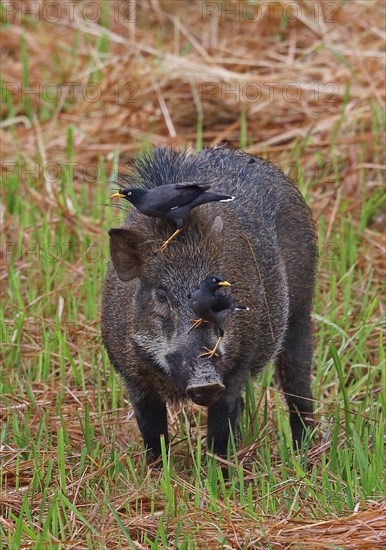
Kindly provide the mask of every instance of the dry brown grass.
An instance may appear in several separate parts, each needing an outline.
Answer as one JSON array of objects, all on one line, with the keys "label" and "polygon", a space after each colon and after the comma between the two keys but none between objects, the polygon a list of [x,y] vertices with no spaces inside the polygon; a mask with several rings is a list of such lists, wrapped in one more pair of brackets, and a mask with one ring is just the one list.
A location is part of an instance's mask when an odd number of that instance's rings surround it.
[{"label": "dry brown grass", "polygon": [[[41,16],[37,25],[20,25],[20,8],[3,33],[3,79],[14,92],[15,118],[7,121],[3,134],[2,155],[4,161],[13,161],[21,143],[21,156],[26,162],[46,165],[63,160],[66,144],[66,127],[74,127],[75,185],[83,185],[87,166],[96,164],[101,155],[109,157],[114,149],[119,149],[123,161],[131,158],[148,139],[154,145],[195,146],[198,116],[204,116],[203,143],[209,145],[225,142],[238,147],[240,132],[240,111],[245,109],[250,143],[244,148],[251,153],[264,154],[284,167],[293,166],[293,146],[306,137],[306,146],[302,147],[301,168],[305,178],[314,172],[317,182],[313,190],[313,209],[317,220],[322,213],[330,220],[326,241],[331,234],[340,200],[348,200],[354,221],[359,217],[361,187],[358,183],[358,173],[365,165],[368,177],[367,188],[369,194],[384,163],[374,161],[375,152],[382,156],[384,138],[374,144],[371,111],[375,104],[383,109],[385,103],[383,1],[356,0],[349,7],[338,2],[299,2],[299,19],[280,32],[279,21],[288,3],[262,7],[257,22],[248,21],[243,11],[244,2],[234,2],[240,21],[221,12],[203,22],[204,4],[200,2],[163,2],[143,0],[137,3],[136,22],[124,22],[125,12],[121,4],[107,31],[97,22],[83,20],[76,9],[72,22],[63,8],[60,20],[50,24]],[[22,98],[24,91],[21,46],[22,33],[28,46],[29,89],[42,92],[28,95],[35,112],[44,107],[52,114],[46,122],[33,116],[32,124],[24,115]],[[365,232],[364,239],[373,246],[378,257],[376,264],[385,273],[382,263],[385,247],[382,233],[384,219],[381,214]],[[317,154],[330,159],[330,176],[333,162],[337,162],[341,184],[337,193],[326,170],[322,175],[317,169]],[[95,75],[95,66],[100,70],[98,90],[102,101],[86,101],[83,96],[95,90],[87,87],[91,75]],[[61,98],[57,105],[43,100],[48,82],[56,85]],[[95,39],[108,35],[109,49],[102,61],[95,50]],[[35,195],[42,208],[57,209],[57,201]],[[334,127],[335,155],[329,152]],[[350,88],[347,104],[342,106],[348,84]],[[68,212],[67,224],[78,221]],[[76,37],[76,56],[70,55]],[[97,60],[90,70],[90,58]],[[248,101],[255,93],[258,101]],[[68,102],[72,93],[76,101]],[[363,158],[358,158],[359,147]]]},{"label": "dry brown grass", "polygon": [[[107,31],[99,21],[87,21],[79,15],[84,2],[77,2],[73,22],[65,15],[53,24],[41,16],[38,24],[20,22],[20,7],[36,2],[14,2],[15,14],[8,16],[2,39],[2,78],[12,92],[14,110],[11,118],[5,101],[1,106],[4,120],[1,155],[6,170],[18,157],[30,167],[36,163],[39,169],[30,189],[28,177],[21,177],[20,191],[48,223],[53,239],[58,222],[65,225],[67,233],[82,239],[85,234],[98,239],[106,230],[106,221],[91,213],[96,181],[85,181],[85,168],[104,156],[110,166],[114,149],[120,151],[122,162],[129,160],[146,145],[196,146],[198,117],[203,119],[202,142],[207,146],[225,142],[238,148],[245,114],[248,137],[245,149],[254,154],[264,155],[294,173],[294,160],[299,160],[304,181],[313,178],[311,204],[316,219],[325,222],[324,242],[339,238],[341,207],[357,231],[364,201],[370,200],[384,173],[385,134],[374,128],[374,109],[385,109],[385,4],[381,1],[353,0],[348,3],[297,0],[299,18],[281,27],[282,12],[289,2],[278,2],[274,9],[262,2],[258,21],[250,22],[242,12],[239,21],[220,13],[203,20],[205,5],[199,1],[137,0],[135,21],[125,21],[122,1],[115,21],[111,13]],[[345,510],[340,517],[326,518],[313,502],[304,501],[295,515],[284,507],[276,517],[257,512],[264,533],[235,506],[221,508],[222,528],[230,548],[340,548],[357,549],[386,548],[386,501],[359,503],[355,514]],[[86,373],[87,393],[68,380],[62,410],[74,455],[79,457],[85,442],[77,413],[83,412],[86,398],[103,453],[108,451],[113,430],[116,444],[124,449],[129,436],[138,437],[132,418],[128,423],[126,409],[112,409],[109,387],[102,397],[104,416],[98,425],[95,405],[97,398],[91,353],[99,344],[98,327],[80,311],[67,345],[74,357],[81,348],[86,358],[82,363]],[[50,383],[19,381],[16,395],[2,394],[1,421],[10,425],[12,416],[29,422],[32,435],[38,434],[39,422],[46,414],[53,450],[42,452],[40,465],[44,472],[50,458],[56,459],[56,433],[62,422],[54,404],[64,388],[54,382],[61,378],[61,358],[58,350],[50,358],[54,375]],[[39,278],[39,266],[26,256],[14,260],[24,284],[36,284],[37,298],[27,305],[28,316],[20,346],[22,371],[27,376],[29,365],[39,356],[41,341],[34,331],[36,301],[46,304],[38,313],[49,323],[52,318],[51,304],[73,288],[79,295],[86,275],[83,261],[65,264],[66,276],[48,294]],[[352,288],[352,316],[354,333],[363,295],[381,296],[386,269],[385,211],[380,207],[363,228],[356,261],[364,276]],[[15,532],[15,522],[8,517],[9,510],[20,514],[23,496],[31,482],[36,465],[33,458],[20,462],[21,451],[16,443],[1,446],[3,482],[0,504],[0,521],[6,531]],[[112,514],[99,518],[96,502],[81,502],[77,493],[91,479],[105,479],[107,467],[90,463],[88,475],[67,483],[66,490],[75,506],[95,525],[106,548],[126,547]],[[66,160],[67,127],[73,126],[74,188],[78,195],[85,186],[91,197],[90,210],[80,213],[60,200],[58,188],[44,174],[41,166]],[[140,542],[141,531],[154,536],[165,503],[161,499],[154,515],[150,515],[150,497],[146,487],[129,486],[112,500],[116,510],[129,498],[141,502],[142,514],[127,519],[124,512],[119,514],[140,549],[150,547]],[[208,495],[202,494],[201,506],[168,521],[171,535],[178,528],[195,534],[197,548],[218,548],[214,514],[206,510]],[[43,91],[46,83],[55,83],[62,96],[58,103],[46,102],[42,94],[28,95],[33,116],[27,116],[23,79],[22,36],[28,51],[28,88]],[[20,242],[30,251],[36,226],[24,226],[18,216],[6,215],[2,230],[6,241],[14,241],[23,227]],[[71,518],[76,536],[62,543],[64,547],[88,549],[83,524],[75,514]],[[330,275],[322,263],[320,276],[321,316],[331,308],[328,292]],[[90,78],[98,83],[102,101],[87,101],[82,95]],[[379,358],[379,332],[373,332],[366,345],[370,359]],[[18,301],[6,300],[7,327],[12,327],[18,313]],[[31,505],[36,523],[43,494],[34,493]],[[385,312],[381,297],[371,316],[375,320]],[[311,453],[310,462],[320,463],[323,445]],[[187,478],[181,474],[175,487],[178,498],[178,485],[189,490]],[[97,42],[108,40],[107,53],[98,52]],[[0,279],[4,284],[7,277],[6,255]],[[249,101],[246,93],[261,92],[257,101]],[[71,89],[66,83],[76,83],[74,101],[70,101]],[[35,395],[36,408],[32,408],[27,388]],[[65,364],[66,379],[71,380],[71,365]],[[234,8],[244,10],[245,2],[233,2]],[[316,169],[321,157],[328,167]],[[240,458],[252,451],[247,447],[241,450]],[[142,459],[140,451],[135,459],[138,466]],[[319,393],[329,395],[330,387]]]}]

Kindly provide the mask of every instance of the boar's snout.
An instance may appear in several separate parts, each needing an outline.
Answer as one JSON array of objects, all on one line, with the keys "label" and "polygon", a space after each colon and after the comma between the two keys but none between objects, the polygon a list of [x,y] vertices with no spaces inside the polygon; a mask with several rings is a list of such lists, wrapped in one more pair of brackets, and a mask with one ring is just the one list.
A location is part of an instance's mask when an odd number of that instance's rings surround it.
[{"label": "boar's snout", "polygon": [[215,403],[218,399],[221,394],[225,390],[225,386],[221,383],[217,382],[210,383],[198,385],[191,385],[187,387],[187,393],[194,403],[204,406],[209,406]]},{"label": "boar's snout", "polygon": [[[199,356],[201,347],[192,345],[192,340],[191,336],[187,344],[182,344],[177,350],[169,352],[165,357],[169,366],[169,372],[174,381],[181,390],[186,395],[195,403],[202,406],[209,406],[215,403],[221,394],[225,391],[225,387],[223,383],[223,377],[221,360],[203,358]],[[198,342],[202,347],[202,342],[199,338]]]},{"label": "boar's snout", "polygon": [[194,362],[193,362],[190,375],[186,389],[186,392],[190,399],[195,403],[202,406],[209,406],[215,403],[223,392],[225,391],[225,386],[223,382],[222,366],[217,361],[200,358]]}]

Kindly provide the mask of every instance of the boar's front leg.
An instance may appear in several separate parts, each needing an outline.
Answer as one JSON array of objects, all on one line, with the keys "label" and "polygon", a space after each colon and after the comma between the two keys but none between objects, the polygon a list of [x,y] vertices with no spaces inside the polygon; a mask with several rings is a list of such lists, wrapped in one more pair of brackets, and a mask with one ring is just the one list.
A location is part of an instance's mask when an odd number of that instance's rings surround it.
[{"label": "boar's front leg", "polygon": [[130,394],[138,426],[142,435],[147,455],[147,462],[150,463],[158,459],[161,455],[160,435],[164,435],[165,439],[165,445],[168,445],[167,411],[165,402],[153,394],[149,395],[143,392],[139,393],[131,391]]},{"label": "boar's front leg", "polygon": [[223,378],[226,389],[215,403],[208,407],[207,436],[207,440],[208,448],[220,456],[226,457],[229,438],[231,428],[236,442],[238,441],[240,429],[239,421],[244,405],[241,395],[241,390],[245,383],[246,375],[242,377],[240,371],[235,375],[229,375]]}]

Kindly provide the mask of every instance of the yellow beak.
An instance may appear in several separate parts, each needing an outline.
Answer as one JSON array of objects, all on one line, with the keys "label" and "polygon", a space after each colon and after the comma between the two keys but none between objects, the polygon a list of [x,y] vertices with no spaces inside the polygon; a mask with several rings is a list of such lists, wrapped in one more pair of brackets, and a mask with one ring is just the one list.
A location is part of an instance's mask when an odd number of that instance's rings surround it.
[{"label": "yellow beak", "polygon": [[221,281],[223,282],[219,282],[218,285],[220,286],[224,286],[228,287],[232,286],[229,282],[225,281]]},{"label": "yellow beak", "polygon": [[115,193],[111,195],[110,198],[125,198],[125,195],[121,193]]}]

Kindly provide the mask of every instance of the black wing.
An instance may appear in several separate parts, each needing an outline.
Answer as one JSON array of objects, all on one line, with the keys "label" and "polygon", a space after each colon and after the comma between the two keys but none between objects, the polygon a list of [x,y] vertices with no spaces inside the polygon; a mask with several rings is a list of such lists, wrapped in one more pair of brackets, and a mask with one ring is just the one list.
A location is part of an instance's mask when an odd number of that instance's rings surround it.
[{"label": "black wing", "polygon": [[178,189],[182,189],[190,187],[198,188],[204,191],[208,190],[211,186],[210,184],[205,184],[190,182],[181,182],[176,184],[175,183],[175,188]]},{"label": "black wing", "polygon": [[229,295],[220,294],[216,294],[215,299],[211,307],[212,311],[216,313],[227,309],[231,308],[233,301],[232,297]]},{"label": "black wing", "polygon": [[167,213],[174,208],[178,208],[190,204],[208,188],[208,186],[201,186],[197,184],[171,184],[154,188],[148,192],[146,200],[146,207],[163,213]]}]

